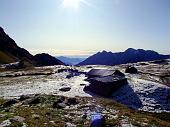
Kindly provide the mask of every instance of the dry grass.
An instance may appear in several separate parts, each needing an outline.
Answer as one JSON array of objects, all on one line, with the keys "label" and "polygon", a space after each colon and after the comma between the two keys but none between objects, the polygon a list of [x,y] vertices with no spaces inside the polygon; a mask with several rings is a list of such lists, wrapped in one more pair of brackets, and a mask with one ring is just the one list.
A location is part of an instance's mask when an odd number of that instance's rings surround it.
[{"label": "dry grass", "polygon": [[12,56],[10,57],[9,53],[8,55],[5,53],[1,51],[0,52],[0,63],[2,63],[2,64],[15,62],[16,58],[15,60]]},{"label": "dry grass", "polygon": [[[30,127],[46,127],[48,124],[48,127],[64,127],[66,122],[74,123],[75,124],[79,126],[77,127],[88,127],[89,125],[89,120],[87,119],[81,119],[73,115],[71,119],[65,116],[69,114],[74,111],[79,111],[83,110],[81,108],[73,109],[63,109],[65,110],[59,109],[52,109],[51,104],[59,97],[55,96],[49,96],[43,95],[45,96],[41,96],[41,104],[32,106],[24,106],[22,105],[10,107],[8,112],[4,112],[4,108],[0,110],[0,114],[6,114],[8,115],[4,118],[2,119],[1,117],[0,122],[14,116],[20,116],[26,118],[25,123]],[[110,118],[106,116],[106,121],[107,127],[112,127],[118,125],[120,125],[121,120],[127,117],[132,124],[141,127],[147,127],[155,125],[159,127],[169,127],[170,125],[170,113],[151,113],[133,110],[123,105],[105,98],[85,98],[77,97],[81,105],[89,103],[95,103],[95,105],[99,105],[106,109],[112,109],[118,111],[117,116],[119,117],[115,118]],[[32,117],[35,114],[40,116],[40,117],[36,119]],[[5,101],[2,99],[0,99],[0,104],[1,104]]]}]

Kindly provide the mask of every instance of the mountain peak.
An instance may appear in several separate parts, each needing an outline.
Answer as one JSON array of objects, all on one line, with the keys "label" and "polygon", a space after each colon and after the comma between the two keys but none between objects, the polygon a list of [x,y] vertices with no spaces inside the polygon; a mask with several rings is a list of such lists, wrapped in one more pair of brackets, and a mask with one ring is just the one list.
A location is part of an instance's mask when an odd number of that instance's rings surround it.
[{"label": "mountain peak", "polygon": [[108,53],[106,52],[108,51],[104,50],[100,53]]},{"label": "mountain peak", "polygon": [[127,48],[129,49],[125,50],[125,52],[133,52],[137,50],[133,48]]},{"label": "mountain peak", "polygon": [[163,55],[151,50],[138,49],[128,48],[127,50],[123,52],[119,52],[115,53],[103,51],[104,52],[100,52],[92,56],[91,56],[84,61],[78,64],[81,65],[117,65],[122,64],[133,63],[145,61],[151,61],[155,60],[166,59],[170,58],[170,56],[166,55]]},{"label": "mountain peak", "polygon": [[4,31],[2,27],[0,25],[0,31]]}]

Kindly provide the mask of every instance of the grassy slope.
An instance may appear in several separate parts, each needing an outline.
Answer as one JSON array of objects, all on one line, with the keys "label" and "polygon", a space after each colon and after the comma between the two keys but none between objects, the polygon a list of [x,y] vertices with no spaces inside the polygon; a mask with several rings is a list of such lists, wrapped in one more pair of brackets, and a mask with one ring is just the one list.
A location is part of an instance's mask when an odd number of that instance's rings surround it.
[{"label": "grassy slope", "polygon": [[[81,108],[77,108],[72,110],[68,109],[63,110],[61,109],[54,109],[50,106],[53,101],[56,100],[57,96],[41,96],[42,100],[43,100],[40,105],[28,106],[21,106],[23,105],[11,107],[8,112],[4,112],[4,108],[0,110],[0,114],[7,114],[7,116],[3,118],[0,118],[0,122],[7,119],[17,115],[21,116],[27,119],[24,121],[31,127],[46,127],[47,125],[50,127],[64,127],[66,122],[70,122],[75,124],[79,127],[88,127],[89,125],[89,120],[84,119],[80,119],[73,115],[73,120],[64,115],[69,115],[72,111],[81,111]],[[120,122],[123,118],[123,116],[128,117],[130,122],[134,125],[141,127],[149,127],[153,126],[162,127],[169,127],[170,125],[170,114],[168,113],[150,113],[138,111],[133,110],[127,107],[115,102],[106,99],[98,98],[78,98],[81,104],[86,104],[95,100],[96,105],[99,105],[106,108],[111,109],[115,109],[119,111],[117,115],[119,116],[116,118],[106,118],[107,127],[112,127],[120,124]],[[33,113],[34,114],[37,114],[41,117],[37,119],[32,118]],[[0,104],[4,103],[3,99],[0,99]],[[54,124],[49,121],[54,121],[56,125],[52,125]],[[14,127],[18,127],[20,126],[16,126]],[[46,123],[48,124],[43,124]]]},{"label": "grassy slope", "polygon": [[0,52],[0,63],[5,64],[15,62],[15,58],[12,56],[1,51]]}]

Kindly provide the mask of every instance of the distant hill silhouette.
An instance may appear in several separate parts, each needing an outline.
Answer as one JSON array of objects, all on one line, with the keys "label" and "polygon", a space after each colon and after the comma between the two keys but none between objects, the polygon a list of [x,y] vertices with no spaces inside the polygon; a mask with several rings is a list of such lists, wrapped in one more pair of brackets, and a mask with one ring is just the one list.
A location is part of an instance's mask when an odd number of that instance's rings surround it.
[{"label": "distant hill silhouette", "polygon": [[38,54],[34,56],[34,57],[37,62],[38,66],[50,66],[58,64],[60,65],[64,65],[64,63],[52,56],[48,54],[42,53],[43,54]]},{"label": "distant hill silhouette", "polygon": [[150,61],[155,60],[166,59],[170,58],[170,55],[165,55],[159,54],[156,52],[151,50],[147,50],[139,49],[128,48],[127,50],[123,52],[119,52],[115,53],[103,51],[104,52],[99,52],[91,56],[84,61],[78,64],[79,65],[116,65],[120,64],[133,63],[145,61]]},{"label": "distant hill silhouette", "polygon": [[61,56],[56,58],[60,60],[66,64],[71,65],[75,65],[85,60],[85,58],[73,58]]},{"label": "distant hill silhouette", "polygon": [[[63,64],[61,61],[57,60],[53,57],[49,55],[45,54],[38,55],[34,56],[28,52],[28,51],[23,48],[21,48],[16,44],[14,40],[7,35],[4,31],[2,27],[0,27],[0,64],[6,64],[14,62],[23,61],[25,65],[30,66],[48,66],[52,64],[52,65],[56,65]],[[47,60],[48,61],[43,61],[43,60]]]}]

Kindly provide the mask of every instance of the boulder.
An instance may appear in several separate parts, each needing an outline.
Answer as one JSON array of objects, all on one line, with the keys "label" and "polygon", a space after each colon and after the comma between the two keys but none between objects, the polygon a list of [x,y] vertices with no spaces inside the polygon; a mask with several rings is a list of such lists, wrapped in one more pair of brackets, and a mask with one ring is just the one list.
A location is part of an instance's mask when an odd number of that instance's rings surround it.
[{"label": "boulder", "polygon": [[85,86],[87,84],[80,84],[80,86]]},{"label": "boulder", "polygon": [[56,102],[59,103],[63,103],[65,101],[65,97],[64,96],[60,96],[57,100]]},{"label": "boulder", "polygon": [[58,69],[57,71],[58,73],[65,72],[66,69]]},{"label": "boulder", "polygon": [[74,124],[70,123],[66,123],[65,127],[78,127]]},{"label": "boulder", "polygon": [[7,114],[0,114],[0,118],[4,118],[3,117],[7,116]]},{"label": "boulder", "polygon": [[125,73],[135,74],[139,72],[138,71],[135,67],[131,66],[130,66],[126,68]]},{"label": "boulder", "polygon": [[14,104],[18,103],[19,101],[15,99],[9,99],[11,100],[7,100],[7,101],[3,103],[3,107],[9,107],[13,105]]},{"label": "boulder", "polygon": [[59,91],[66,92],[70,91],[72,89],[69,87],[62,87],[64,88],[60,88]]},{"label": "boulder", "polygon": [[39,104],[41,101],[40,97],[36,97],[36,96],[30,99],[27,99],[24,103],[24,104],[33,105]]},{"label": "boulder", "polygon": [[140,62],[139,65],[144,66],[149,65],[149,63],[144,62]]},{"label": "boulder", "polygon": [[0,124],[0,127],[9,127],[11,124],[10,120],[4,120],[6,121],[2,121]]},{"label": "boulder", "polygon": [[21,95],[23,96],[20,96],[19,100],[22,101],[23,101],[30,98],[30,96],[25,95]]},{"label": "boulder", "polygon": [[9,119],[11,123],[12,122],[13,123],[14,122],[18,122],[23,123],[21,122],[25,121],[25,118],[18,116],[14,116],[14,117]]},{"label": "boulder", "polygon": [[34,114],[32,116],[33,119],[40,119],[40,115]]},{"label": "boulder", "polygon": [[70,106],[71,105],[75,105],[79,103],[76,98],[68,98],[66,104]]},{"label": "boulder", "polygon": [[55,108],[62,109],[66,107],[66,104],[64,103],[60,103],[54,102],[53,104],[53,108]]},{"label": "boulder", "polygon": [[54,102],[52,106],[53,108],[57,108],[61,109],[66,107],[66,106],[65,102],[64,104],[65,98],[66,97],[62,96],[60,97]]},{"label": "boulder", "polygon": [[58,69],[58,73],[65,72],[76,73],[80,72],[76,69],[72,69],[66,68],[61,68],[63,69]]},{"label": "boulder", "polygon": [[75,76],[72,74],[70,74],[65,77],[68,79],[69,79]]},{"label": "boulder", "polygon": [[118,70],[115,70],[114,75],[120,76],[124,77],[125,75],[125,74]]},{"label": "boulder", "polygon": [[82,119],[87,119],[88,115],[87,117],[87,113],[85,113],[82,115]]}]

